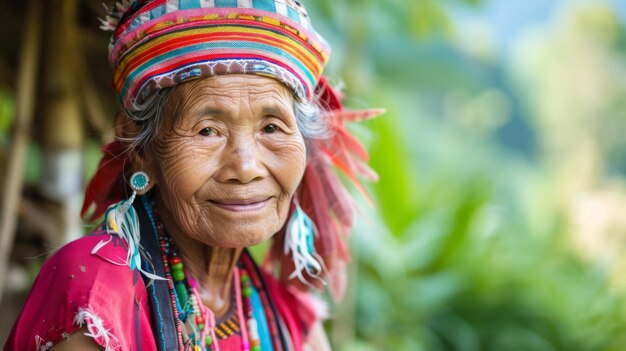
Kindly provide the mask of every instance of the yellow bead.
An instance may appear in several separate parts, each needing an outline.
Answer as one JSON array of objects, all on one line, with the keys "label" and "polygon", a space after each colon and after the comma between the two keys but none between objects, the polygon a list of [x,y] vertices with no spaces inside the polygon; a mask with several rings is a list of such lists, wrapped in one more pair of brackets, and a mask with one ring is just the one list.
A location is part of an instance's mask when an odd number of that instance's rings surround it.
[{"label": "yellow bead", "polygon": [[116,223],[115,218],[112,214],[113,213],[110,213],[107,219],[108,225],[108,227],[112,230],[116,232],[118,231],[118,228]]}]

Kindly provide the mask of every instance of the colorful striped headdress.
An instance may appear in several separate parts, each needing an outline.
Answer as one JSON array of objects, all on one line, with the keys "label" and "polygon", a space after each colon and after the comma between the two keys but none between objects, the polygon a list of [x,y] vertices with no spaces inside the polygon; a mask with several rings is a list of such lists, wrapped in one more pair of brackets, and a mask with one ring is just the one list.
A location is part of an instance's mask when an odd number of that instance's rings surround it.
[{"label": "colorful striped headdress", "polygon": [[329,57],[330,51],[328,44],[312,27],[306,11],[298,0],[127,0],[117,3],[103,22],[102,28],[114,30],[109,49],[109,60],[114,70],[113,84],[125,108],[137,107],[157,90],[173,86],[190,79],[226,74],[256,74],[274,78],[285,84],[299,99],[310,99]]}]

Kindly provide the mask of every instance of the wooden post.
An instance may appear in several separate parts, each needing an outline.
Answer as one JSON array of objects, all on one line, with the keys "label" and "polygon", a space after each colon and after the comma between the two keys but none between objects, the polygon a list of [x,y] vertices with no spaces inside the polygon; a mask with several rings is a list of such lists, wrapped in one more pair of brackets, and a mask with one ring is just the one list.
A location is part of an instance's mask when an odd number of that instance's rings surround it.
[{"label": "wooden post", "polygon": [[83,149],[84,134],[83,119],[80,109],[80,101],[77,89],[77,60],[79,56],[76,31],[78,2],[74,0],[47,0],[46,5],[46,32],[43,56],[45,60],[42,65],[43,81],[42,99],[43,105],[41,145],[42,155],[42,176],[40,187],[42,194],[51,201],[50,209],[58,220],[60,231],[55,237],[49,239],[49,244],[56,247],[79,237],[84,233],[79,213],[82,197],[83,173]]},{"label": "wooden post", "polygon": [[87,64],[87,60],[85,56],[85,49],[81,46],[76,46],[79,53],[76,57],[76,71],[78,75],[76,78],[78,90],[82,103],[83,108],[86,114],[86,121],[93,130],[98,133],[100,140],[103,145],[113,141],[114,137],[113,129],[111,123],[113,122],[107,118],[94,81],[90,74]]},{"label": "wooden post", "polygon": [[31,0],[28,7],[25,24],[26,24],[17,79],[16,114],[12,133],[10,150],[5,167],[6,173],[0,194],[3,196],[0,211],[0,299],[1,299],[7,272],[9,256],[12,248],[15,236],[18,209],[23,187],[23,177],[25,156],[30,137],[30,131],[33,118],[36,90],[36,80],[39,62],[41,11],[41,6],[39,0]]}]

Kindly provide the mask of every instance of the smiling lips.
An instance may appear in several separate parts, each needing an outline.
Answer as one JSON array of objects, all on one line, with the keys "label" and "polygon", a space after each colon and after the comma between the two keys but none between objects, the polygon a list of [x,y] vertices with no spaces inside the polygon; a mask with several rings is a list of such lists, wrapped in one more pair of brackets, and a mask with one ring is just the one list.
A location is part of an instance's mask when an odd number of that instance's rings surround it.
[{"label": "smiling lips", "polygon": [[258,210],[262,208],[268,204],[271,197],[254,197],[256,198],[240,199],[230,199],[210,200],[209,202],[223,209],[230,211],[236,212],[253,211]]}]

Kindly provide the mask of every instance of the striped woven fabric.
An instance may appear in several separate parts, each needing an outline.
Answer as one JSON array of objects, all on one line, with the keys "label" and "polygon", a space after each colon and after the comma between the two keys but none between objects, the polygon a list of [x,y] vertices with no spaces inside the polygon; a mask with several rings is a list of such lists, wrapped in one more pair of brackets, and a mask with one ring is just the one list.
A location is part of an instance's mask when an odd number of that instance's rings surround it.
[{"label": "striped woven fabric", "polygon": [[306,12],[298,1],[290,0],[154,0],[150,1],[133,1],[120,11],[111,41],[109,58],[114,70],[113,84],[126,108],[136,108],[157,90],[175,85],[187,80],[224,74],[258,74],[278,79],[291,89],[301,100],[310,98],[331,52],[328,45],[313,28]]}]

